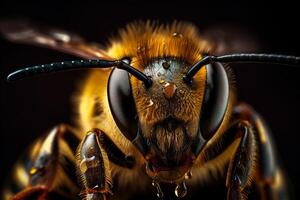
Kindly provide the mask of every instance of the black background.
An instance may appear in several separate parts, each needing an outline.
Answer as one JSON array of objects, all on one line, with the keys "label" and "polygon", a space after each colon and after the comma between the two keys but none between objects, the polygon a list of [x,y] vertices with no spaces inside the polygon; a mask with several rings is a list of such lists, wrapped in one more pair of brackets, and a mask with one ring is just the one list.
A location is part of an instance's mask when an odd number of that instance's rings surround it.
[{"label": "black background", "polygon": [[[276,53],[300,55],[299,22],[299,10],[297,5],[290,0],[278,2],[244,1],[243,3],[234,1],[219,2],[215,1],[205,2],[201,1],[197,2],[183,1],[166,3],[154,1],[149,2],[129,1],[128,3],[102,2],[95,3],[90,1],[79,3],[63,1],[42,1],[38,2],[20,1],[1,1],[0,8],[0,19],[15,17],[24,17],[45,25],[55,26],[78,33],[89,40],[103,43],[121,27],[127,23],[137,19],[158,19],[163,22],[168,22],[175,19],[190,21],[196,24],[201,30],[213,25],[222,25],[231,24],[239,26],[246,32],[250,32],[257,36],[263,47],[261,51],[269,53]],[[72,123],[75,116],[75,110],[70,101],[86,72],[82,71],[71,72],[32,78],[9,84],[5,82],[5,75],[18,66],[26,66],[70,59],[75,57],[45,49],[23,45],[12,44],[0,39],[0,130],[0,149],[1,153],[0,166],[0,183],[4,179],[15,160],[31,141],[39,135],[55,125],[62,122]],[[238,65],[233,69],[236,75],[238,98],[251,104],[263,115],[273,131],[278,151],[297,195],[297,189],[300,185],[300,176],[298,160],[300,151],[299,135],[300,92],[299,88],[300,80],[300,69],[284,66],[247,64],[242,66]]]}]

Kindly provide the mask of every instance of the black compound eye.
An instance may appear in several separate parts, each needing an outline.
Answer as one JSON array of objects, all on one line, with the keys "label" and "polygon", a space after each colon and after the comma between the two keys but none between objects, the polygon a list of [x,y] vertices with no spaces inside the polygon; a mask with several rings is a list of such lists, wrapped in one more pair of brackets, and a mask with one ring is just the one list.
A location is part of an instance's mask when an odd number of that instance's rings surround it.
[{"label": "black compound eye", "polygon": [[227,75],[225,69],[221,63],[214,63],[206,65],[207,74],[205,92],[201,111],[200,120],[200,127],[202,135],[205,140],[209,140],[214,134],[217,130],[221,124],[224,118],[226,112],[229,99],[229,83]]},{"label": "black compound eye", "polygon": [[121,131],[125,136],[125,137],[131,141],[136,137],[138,128],[137,125],[136,113],[136,109],[132,93],[129,75],[126,71],[119,69],[115,68],[111,73],[109,78],[108,85],[108,98],[110,107],[114,120]]}]

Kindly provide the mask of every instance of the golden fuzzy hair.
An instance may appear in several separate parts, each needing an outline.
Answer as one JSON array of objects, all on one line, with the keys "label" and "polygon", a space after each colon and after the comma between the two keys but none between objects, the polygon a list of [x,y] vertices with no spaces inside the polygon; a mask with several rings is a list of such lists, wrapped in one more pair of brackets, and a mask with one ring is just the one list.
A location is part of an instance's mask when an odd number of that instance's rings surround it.
[{"label": "golden fuzzy hair", "polygon": [[177,58],[191,64],[195,63],[200,60],[203,54],[210,51],[211,47],[207,41],[199,35],[197,28],[190,23],[174,21],[171,25],[166,25],[148,21],[146,22],[137,22],[127,25],[125,29],[120,30],[119,37],[112,39],[110,47],[108,50],[108,55],[114,58],[119,59],[126,57],[132,57],[133,65],[137,65],[136,62],[138,63],[138,67],[144,67],[155,58],[168,57],[172,57]]}]

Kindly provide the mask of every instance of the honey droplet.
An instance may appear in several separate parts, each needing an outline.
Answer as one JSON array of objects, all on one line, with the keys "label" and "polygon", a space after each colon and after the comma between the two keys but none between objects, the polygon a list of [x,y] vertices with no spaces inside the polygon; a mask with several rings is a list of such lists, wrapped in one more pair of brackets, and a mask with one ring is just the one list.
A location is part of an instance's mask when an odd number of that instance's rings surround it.
[{"label": "honey droplet", "polygon": [[162,84],[166,81],[163,79],[162,79],[158,82],[161,84]]},{"label": "honey droplet", "polygon": [[182,198],[186,196],[187,192],[187,188],[185,183],[184,181],[182,182],[177,184],[176,188],[175,189],[175,194],[178,198]]},{"label": "honey droplet", "polygon": [[152,181],[152,186],[156,188],[157,192],[157,196],[158,198],[162,198],[164,195],[161,188],[159,183],[155,180]]},{"label": "honey droplet", "polygon": [[37,173],[38,171],[39,170],[35,167],[32,167],[29,173],[31,174],[29,175],[33,175]]},{"label": "honey droplet", "polygon": [[175,84],[173,83],[166,83],[163,90],[164,94],[167,99],[171,99],[174,95],[176,91],[177,88]]}]

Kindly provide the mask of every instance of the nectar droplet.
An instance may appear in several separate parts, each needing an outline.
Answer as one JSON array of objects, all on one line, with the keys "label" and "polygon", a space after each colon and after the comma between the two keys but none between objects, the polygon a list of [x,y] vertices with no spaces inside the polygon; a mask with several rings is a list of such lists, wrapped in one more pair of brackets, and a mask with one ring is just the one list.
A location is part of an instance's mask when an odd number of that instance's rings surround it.
[{"label": "nectar droplet", "polygon": [[175,84],[173,83],[169,83],[169,82],[165,84],[163,90],[163,92],[165,96],[167,99],[171,99],[174,95],[176,91],[177,88]]},{"label": "nectar droplet", "polygon": [[166,81],[163,79],[162,79],[158,82],[161,84],[162,84]]},{"label": "nectar droplet", "polygon": [[39,170],[35,167],[32,167],[29,173],[31,174],[29,175],[33,175],[37,173],[38,171]]},{"label": "nectar droplet", "polygon": [[158,198],[162,198],[164,195],[161,188],[159,183],[155,180],[152,181],[152,186],[156,188],[157,193],[156,193]]},{"label": "nectar droplet", "polygon": [[178,183],[175,189],[175,194],[178,198],[182,198],[186,196],[187,192],[187,188],[185,183],[184,181],[179,183]]}]

